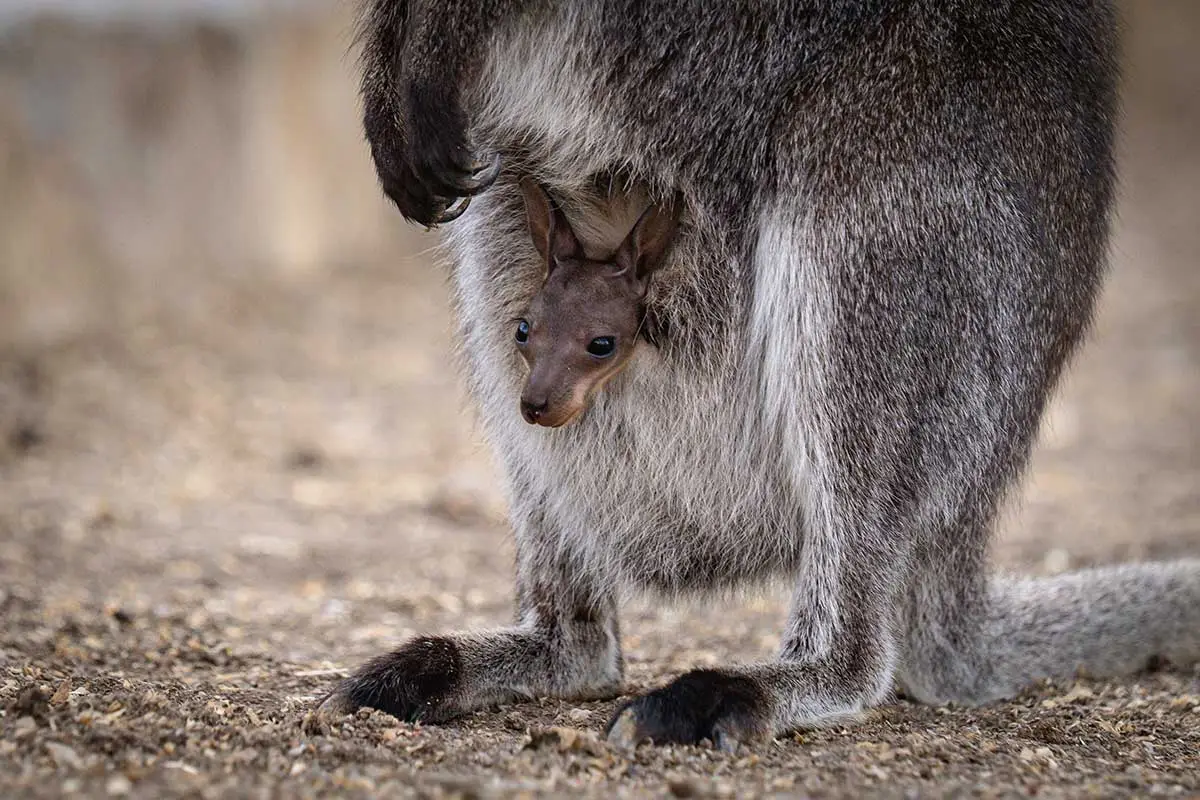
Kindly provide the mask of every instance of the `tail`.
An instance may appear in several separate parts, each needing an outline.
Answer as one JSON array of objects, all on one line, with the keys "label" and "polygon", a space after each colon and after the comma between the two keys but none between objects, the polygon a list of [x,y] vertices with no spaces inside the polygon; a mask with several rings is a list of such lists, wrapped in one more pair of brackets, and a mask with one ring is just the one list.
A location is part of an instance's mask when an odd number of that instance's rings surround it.
[{"label": "tail", "polygon": [[1200,663],[1200,560],[1192,559],[1171,562],[1132,564],[1084,570],[1046,578],[993,579],[983,635],[992,694],[1009,695],[1041,679],[1066,679],[1082,673],[1097,678],[1126,676],[1165,663],[1181,667]]},{"label": "tail", "polygon": [[897,680],[908,695],[924,702],[975,705],[1007,698],[1044,679],[1069,679],[1081,675],[1100,678],[1124,677],[1161,664],[1183,668],[1200,662],[1200,559],[1134,564],[1084,570],[1046,578],[993,578],[984,586],[985,576],[977,572],[980,583],[973,586],[953,570],[936,571],[914,589],[906,652],[898,665]]}]

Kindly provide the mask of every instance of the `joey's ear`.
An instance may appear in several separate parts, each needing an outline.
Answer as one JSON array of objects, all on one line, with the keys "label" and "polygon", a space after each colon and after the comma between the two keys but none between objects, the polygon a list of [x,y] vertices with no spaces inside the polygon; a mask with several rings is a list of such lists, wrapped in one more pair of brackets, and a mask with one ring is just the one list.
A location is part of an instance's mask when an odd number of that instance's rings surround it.
[{"label": "joey's ear", "polygon": [[556,259],[574,257],[580,253],[579,243],[564,214],[557,208],[545,189],[531,177],[527,176],[519,181],[524,200],[530,233],[534,244],[547,266],[548,271],[553,269]]},{"label": "joey's ear", "polygon": [[618,249],[614,259],[623,272],[628,271],[639,282],[646,282],[652,273],[659,268],[674,238],[682,209],[682,198],[677,194],[668,206],[653,204],[645,210]]}]

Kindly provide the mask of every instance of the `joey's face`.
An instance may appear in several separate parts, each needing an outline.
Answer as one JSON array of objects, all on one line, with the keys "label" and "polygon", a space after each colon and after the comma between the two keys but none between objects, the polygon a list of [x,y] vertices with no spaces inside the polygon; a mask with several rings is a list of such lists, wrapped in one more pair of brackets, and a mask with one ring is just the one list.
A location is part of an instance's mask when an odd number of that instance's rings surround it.
[{"label": "joey's face", "polygon": [[531,176],[520,180],[531,238],[545,268],[544,283],[523,317],[514,321],[513,340],[530,370],[520,400],[521,414],[528,423],[557,428],[575,419],[586,409],[597,392],[627,364],[635,349],[648,282],[664,257],[676,230],[680,205],[678,196],[668,205],[650,205],[642,214],[608,261],[589,261],[563,210]]},{"label": "joey's face", "polygon": [[612,263],[565,259],[556,265],[524,316],[513,324],[514,341],[529,370],[520,401],[521,414],[528,423],[557,428],[574,420],[588,407],[595,394],[628,363],[635,350],[644,298],[644,284]]}]

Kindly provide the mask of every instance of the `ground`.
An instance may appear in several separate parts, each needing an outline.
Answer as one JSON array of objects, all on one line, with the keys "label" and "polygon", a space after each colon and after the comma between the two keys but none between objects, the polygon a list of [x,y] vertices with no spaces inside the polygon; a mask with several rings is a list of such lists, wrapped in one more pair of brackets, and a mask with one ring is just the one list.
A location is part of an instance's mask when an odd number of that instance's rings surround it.
[{"label": "ground", "polygon": [[[259,796],[504,793],[614,795],[798,792],[816,796],[1010,794],[1131,796],[1200,793],[1200,671],[1148,674],[1123,682],[1044,686],[1012,702],[970,710],[890,704],[853,727],[796,735],[732,757],[701,747],[612,752],[595,740],[613,704],[546,701],[482,712],[447,727],[411,726],[372,712],[323,734],[302,725],[315,697],[349,667],[417,632],[498,624],[509,616],[511,544],[494,475],[449,363],[448,316],[441,271],[421,254],[378,268],[349,266],[305,277],[182,275],[89,340],[42,352],[8,352],[3,369],[5,443],[0,517],[0,793],[14,795]],[[1004,566],[1035,570],[1200,551],[1195,424],[1196,337],[1171,335],[1196,317],[1177,297],[1119,272],[1091,346],[1055,407],[1027,491],[1008,516],[996,557]],[[692,666],[756,658],[770,653],[783,612],[781,594],[767,591],[733,607],[637,605],[625,615],[630,692],[653,686]]]}]

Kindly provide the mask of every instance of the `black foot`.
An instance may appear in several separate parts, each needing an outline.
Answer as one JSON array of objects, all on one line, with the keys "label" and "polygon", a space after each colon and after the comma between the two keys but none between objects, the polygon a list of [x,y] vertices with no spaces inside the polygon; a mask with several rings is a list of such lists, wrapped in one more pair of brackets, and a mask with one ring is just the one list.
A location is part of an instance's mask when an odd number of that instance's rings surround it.
[{"label": "black foot", "polygon": [[392,653],[372,659],[347,678],[322,700],[316,712],[317,716],[326,720],[353,713],[361,708],[373,708],[392,715],[406,722],[437,721],[453,716],[454,710],[450,702],[460,686],[462,671],[458,646],[449,639],[441,637],[421,637],[411,641]]},{"label": "black foot", "polygon": [[456,219],[466,210],[470,198],[491,186],[499,175],[502,160],[498,154],[482,160],[476,157],[466,140],[467,121],[452,87],[412,85],[405,104],[394,97],[380,99],[376,107],[368,106],[364,122],[366,133],[383,190],[407,219],[429,227]]},{"label": "black foot", "polygon": [[681,676],[667,686],[630,701],[618,708],[607,728],[607,740],[614,745],[631,748],[648,741],[658,744],[695,744],[707,740],[720,749],[734,751],[740,743],[765,737],[769,732],[769,711],[766,695],[758,683],[749,677],[712,670],[697,670]]}]

